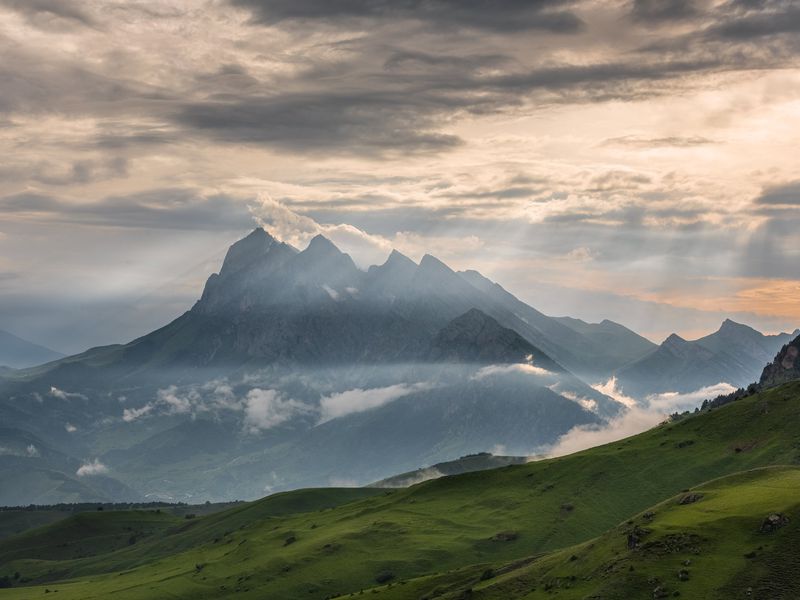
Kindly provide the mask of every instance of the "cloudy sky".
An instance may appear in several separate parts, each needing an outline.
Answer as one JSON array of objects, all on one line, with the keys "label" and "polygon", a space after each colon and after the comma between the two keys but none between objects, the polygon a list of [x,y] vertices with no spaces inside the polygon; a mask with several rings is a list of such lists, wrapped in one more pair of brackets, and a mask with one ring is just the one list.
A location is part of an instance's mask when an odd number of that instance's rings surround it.
[{"label": "cloudy sky", "polygon": [[726,315],[771,332],[800,326],[800,7],[794,0],[116,0],[0,0],[0,327],[67,352],[131,338],[168,321],[190,306],[229,245],[259,222],[297,246],[322,231],[364,265],[383,260],[393,246],[416,259],[428,251],[457,268],[476,268],[546,313],[619,321],[658,341],[674,330],[690,338],[712,331]]}]

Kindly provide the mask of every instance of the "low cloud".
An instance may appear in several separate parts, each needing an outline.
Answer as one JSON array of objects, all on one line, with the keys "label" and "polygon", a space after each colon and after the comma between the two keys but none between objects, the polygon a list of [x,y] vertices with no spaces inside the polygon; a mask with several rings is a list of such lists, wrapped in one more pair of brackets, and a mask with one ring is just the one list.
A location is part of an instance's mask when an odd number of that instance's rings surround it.
[{"label": "low cloud", "polygon": [[418,383],[414,384],[399,384],[381,388],[363,389],[354,389],[329,395],[322,398],[320,402],[320,424],[339,417],[376,408],[402,397],[432,387],[427,383]]},{"label": "low cloud", "polygon": [[596,400],[581,396],[569,391],[562,391],[552,390],[561,395],[561,396],[570,400],[576,403],[586,410],[592,412],[598,412],[598,404]]},{"label": "low cloud", "polygon": [[633,397],[626,396],[618,386],[617,377],[612,377],[604,383],[600,383],[590,386],[597,391],[611,398],[629,408],[637,407],[638,403]]},{"label": "low cloud", "polygon": [[390,485],[382,485],[379,487],[408,487],[431,480],[440,478],[446,476],[440,470],[434,467],[428,467],[417,471],[407,477],[391,481]]},{"label": "low cloud", "polygon": [[109,471],[108,467],[97,459],[85,463],[76,471],[76,475],[79,477],[91,476],[107,474]]},{"label": "low cloud", "polygon": [[0,456],[12,456],[32,458],[36,458],[40,457],[40,453],[34,444],[30,444],[23,450],[19,450],[3,446],[0,446]]},{"label": "low cloud", "polygon": [[546,454],[551,457],[562,456],[625,438],[642,432],[653,427],[664,420],[665,414],[658,412],[645,410],[640,408],[629,408],[619,417],[612,420],[604,427],[590,426],[576,426],[563,435],[553,447]]},{"label": "low cloud", "polygon": [[73,433],[77,431],[77,427],[68,422],[68,423],[65,424],[65,430],[69,433]]},{"label": "low cloud", "polygon": [[646,397],[646,403],[651,410],[668,411],[668,412],[681,411],[696,407],[706,399],[714,398],[720,395],[725,395],[735,391],[736,387],[724,382],[722,382],[711,386],[707,386],[693,392],[688,393],[668,392],[653,395]]},{"label": "low cloud", "polygon": [[60,389],[54,386],[51,386],[49,393],[50,396],[59,399],[64,400],[77,399],[88,400],[87,396],[83,394],[79,393],[68,392]]},{"label": "low cloud", "polygon": [[599,391],[614,398],[627,406],[627,410],[618,417],[610,421],[604,426],[576,426],[563,435],[547,454],[553,457],[562,456],[622,439],[645,431],[664,421],[670,413],[694,408],[703,401],[734,390],[733,386],[725,383],[704,387],[694,392],[682,394],[671,392],[651,396],[646,400],[647,406],[637,405],[635,400],[620,394],[616,387],[616,381],[612,379],[602,385],[593,386]]},{"label": "low cloud", "polygon": [[152,411],[154,407],[152,404],[149,403],[139,408],[127,408],[123,410],[123,421],[130,423],[148,414]]},{"label": "low cloud", "polygon": [[157,393],[157,402],[166,407],[167,414],[186,414],[192,411],[192,407],[201,399],[199,394],[196,390],[191,389],[184,394],[179,394],[177,386],[172,385],[165,389],[159,389]]},{"label": "low cloud", "polygon": [[489,365],[478,370],[472,378],[478,380],[483,379],[490,376],[514,373],[520,373],[539,377],[552,376],[555,374],[543,368],[527,363],[517,363],[513,364],[505,364]]},{"label": "low cloud", "polygon": [[244,409],[245,413],[244,428],[250,433],[258,433],[289,421],[295,417],[311,413],[314,409],[305,403],[285,397],[275,390],[255,388],[249,391],[245,399]]}]

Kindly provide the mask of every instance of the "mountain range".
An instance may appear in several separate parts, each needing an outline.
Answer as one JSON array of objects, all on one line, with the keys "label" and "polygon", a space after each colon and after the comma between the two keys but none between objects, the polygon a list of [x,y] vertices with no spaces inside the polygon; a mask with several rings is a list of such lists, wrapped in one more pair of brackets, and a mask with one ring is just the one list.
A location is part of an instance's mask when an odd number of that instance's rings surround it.
[{"label": "mountain range", "polygon": [[[737,382],[761,370],[772,347],[785,338],[769,337],[728,321],[717,334],[687,344],[691,349],[680,355],[673,337],[660,347],[611,320],[595,324],[543,315],[476,271],[456,272],[430,254],[417,263],[394,250],[383,264],[361,270],[328,239],[317,235],[302,252],[258,228],[231,246],[218,273],[210,276],[197,303],[173,322],[129,343],[96,348],[35,367],[0,373],[0,449],[0,465],[9,478],[27,482],[0,497],[0,503],[152,499],[192,501],[259,497],[278,490],[335,483],[364,484],[480,451],[523,456],[544,452],[574,427],[599,427],[623,413],[625,406],[590,385],[616,375],[628,395],[642,396],[660,390],[696,389],[723,381]],[[16,440],[32,435],[31,446],[49,451],[28,452]],[[22,473],[34,468],[45,476],[24,479]]]},{"label": "mountain range", "polygon": [[747,326],[726,319],[718,331],[694,341],[688,341],[675,334],[671,335],[656,349],[616,371],[617,381],[626,394],[642,399],[648,395],[669,392],[691,392],[716,383],[727,383],[735,387],[745,387],[759,378],[764,367],[782,347],[800,334],[800,330],[774,335],[765,335]]},{"label": "mountain range", "polygon": [[[590,387],[542,347],[582,370],[607,370],[614,366],[605,358],[596,365],[586,348],[598,342],[534,310],[475,272],[457,273],[429,254],[418,263],[394,251],[384,264],[362,271],[326,238],[318,236],[301,252],[258,229],[229,248],[219,273],[210,276],[200,298],[192,308],[170,324],[129,343],[91,349],[81,354],[4,375],[0,384],[0,412],[9,436],[21,432],[73,461],[68,467],[45,456],[3,457],[11,471],[24,459],[48,472],[61,473],[82,494],[77,499],[119,500],[140,498],[178,500],[252,498],[274,490],[344,481],[364,484],[398,473],[476,452],[499,450],[525,455],[551,445],[574,426],[598,425],[622,411],[621,404]],[[56,501],[50,480],[41,479],[15,491],[15,502],[24,493],[30,501]],[[638,336],[621,327],[605,342],[622,354],[645,345]],[[95,490],[89,484],[101,475],[120,484]]]}]

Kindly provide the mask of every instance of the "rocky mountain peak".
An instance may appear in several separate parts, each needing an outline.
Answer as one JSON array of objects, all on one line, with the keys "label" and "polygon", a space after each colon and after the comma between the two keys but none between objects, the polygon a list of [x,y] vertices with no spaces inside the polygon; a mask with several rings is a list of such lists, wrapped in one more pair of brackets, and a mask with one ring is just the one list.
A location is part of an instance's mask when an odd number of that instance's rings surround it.
[{"label": "rocky mountain peak", "polygon": [[385,262],[383,266],[404,266],[416,268],[416,263],[411,259],[405,255],[395,249],[394,248]]},{"label": "rocky mountain peak", "polygon": [[681,348],[689,343],[689,342],[677,334],[673,333],[666,338],[662,344],[662,346],[669,348]]},{"label": "rocky mountain peak", "polygon": [[278,242],[272,236],[261,227],[257,227],[247,236],[231,245],[226,254],[220,273],[221,276],[225,276],[240,270],[249,266],[263,258],[273,247]]},{"label": "rocky mountain peak", "polygon": [[308,246],[304,252],[311,253],[319,255],[324,254],[337,255],[342,253],[336,245],[322,234],[318,234],[310,241]]},{"label": "rocky mountain peak", "polygon": [[739,334],[758,333],[755,330],[748,326],[734,321],[728,318],[723,321],[718,331],[719,333],[728,334]]},{"label": "rocky mountain peak", "polygon": [[768,364],[764,369],[761,376],[759,384],[762,388],[767,388],[791,381],[800,379],[800,335],[788,344],[783,346],[772,363]]},{"label": "rocky mountain peak", "polygon": [[420,263],[420,269],[423,271],[437,273],[435,272],[450,274],[455,273],[446,264],[437,258],[429,254],[425,254]]}]

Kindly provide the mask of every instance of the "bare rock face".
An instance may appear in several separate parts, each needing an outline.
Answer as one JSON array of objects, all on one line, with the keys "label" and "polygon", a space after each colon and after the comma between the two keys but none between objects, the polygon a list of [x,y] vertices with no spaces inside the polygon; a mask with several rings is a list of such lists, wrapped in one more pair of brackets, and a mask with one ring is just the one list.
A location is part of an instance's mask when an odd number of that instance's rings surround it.
[{"label": "bare rock face", "polygon": [[766,517],[761,524],[759,531],[762,533],[771,533],[779,529],[788,524],[790,520],[788,516],[779,513],[775,513]]},{"label": "bare rock face", "polygon": [[800,379],[800,335],[791,342],[783,347],[773,361],[764,368],[759,384],[762,389],[776,386],[794,380]]},{"label": "bare rock face", "polygon": [[702,499],[704,495],[697,493],[691,493],[681,498],[679,502],[680,505],[685,505],[692,504]]}]

